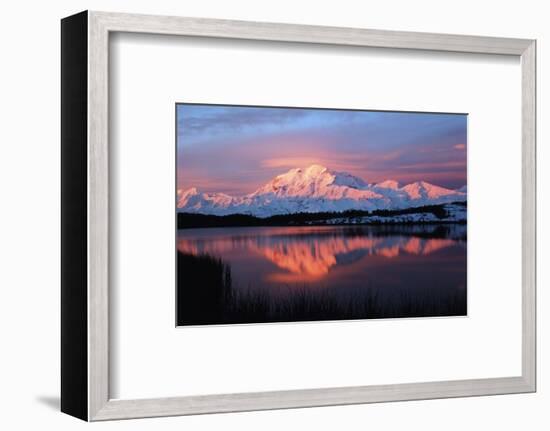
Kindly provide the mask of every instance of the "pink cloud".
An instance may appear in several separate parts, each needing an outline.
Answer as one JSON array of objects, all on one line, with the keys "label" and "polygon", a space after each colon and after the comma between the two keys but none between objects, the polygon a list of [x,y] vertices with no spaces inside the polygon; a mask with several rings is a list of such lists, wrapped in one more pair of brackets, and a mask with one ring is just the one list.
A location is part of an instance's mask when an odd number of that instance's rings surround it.
[{"label": "pink cloud", "polygon": [[457,150],[464,150],[466,149],[466,145],[464,144],[455,144],[453,148]]},{"label": "pink cloud", "polygon": [[273,158],[265,159],[261,161],[261,166],[264,168],[286,168],[305,167],[314,164],[322,164],[324,159],[313,156],[314,157],[289,157]]}]

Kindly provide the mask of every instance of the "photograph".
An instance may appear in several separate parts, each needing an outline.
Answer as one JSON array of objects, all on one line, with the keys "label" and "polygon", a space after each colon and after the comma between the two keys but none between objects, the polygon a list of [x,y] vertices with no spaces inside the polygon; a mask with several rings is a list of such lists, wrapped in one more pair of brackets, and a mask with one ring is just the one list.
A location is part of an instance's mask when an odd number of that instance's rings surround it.
[{"label": "photograph", "polygon": [[177,168],[176,298],[177,326],[444,316],[467,315],[467,114],[194,104],[176,104]]}]

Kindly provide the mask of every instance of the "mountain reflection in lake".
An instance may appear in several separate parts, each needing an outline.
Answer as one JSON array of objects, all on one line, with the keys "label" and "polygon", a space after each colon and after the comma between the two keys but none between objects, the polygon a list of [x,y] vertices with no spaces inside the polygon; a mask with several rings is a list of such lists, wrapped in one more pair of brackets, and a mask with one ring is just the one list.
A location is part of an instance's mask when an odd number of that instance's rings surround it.
[{"label": "mountain reflection in lake", "polygon": [[184,229],[178,231],[178,324],[183,325],[351,319],[466,315],[466,225],[453,224],[443,225],[412,225],[309,227],[272,227]]}]

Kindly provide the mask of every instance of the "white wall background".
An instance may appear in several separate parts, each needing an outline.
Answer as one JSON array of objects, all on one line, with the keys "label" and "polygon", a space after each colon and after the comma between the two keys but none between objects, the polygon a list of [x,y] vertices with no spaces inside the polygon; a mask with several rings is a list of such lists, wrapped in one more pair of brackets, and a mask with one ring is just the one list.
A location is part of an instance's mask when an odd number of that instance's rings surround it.
[{"label": "white wall background", "polygon": [[303,429],[388,429],[457,430],[461,429],[544,430],[549,427],[550,377],[546,371],[549,318],[544,311],[550,309],[550,297],[544,289],[550,280],[550,272],[545,262],[550,258],[548,228],[544,223],[549,215],[548,190],[550,171],[542,169],[550,162],[550,153],[545,144],[548,139],[548,124],[545,120],[545,103],[550,97],[544,77],[549,53],[550,30],[545,2],[528,0],[512,2],[468,0],[453,2],[423,0],[351,1],[326,2],[303,0],[227,0],[151,1],[61,0],[54,3],[23,0],[4,4],[0,16],[0,102],[2,121],[0,125],[0,178],[2,207],[0,213],[0,289],[1,349],[0,356],[0,423],[4,429],[81,429],[86,424],[58,412],[59,364],[59,112],[60,18],[84,9],[179,15],[404,30],[535,38],[539,41],[538,131],[539,199],[539,270],[538,279],[539,389],[538,394],[429,401],[158,419],[104,423],[91,426],[117,430],[220,429],[256,430]]}]

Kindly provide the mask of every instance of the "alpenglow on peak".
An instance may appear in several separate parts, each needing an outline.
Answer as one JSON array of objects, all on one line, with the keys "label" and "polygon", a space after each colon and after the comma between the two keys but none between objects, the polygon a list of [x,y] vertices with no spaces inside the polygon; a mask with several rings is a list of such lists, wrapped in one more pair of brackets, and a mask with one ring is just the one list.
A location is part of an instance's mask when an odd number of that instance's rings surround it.
[{"label": "alpenglow on peak", "polygon": [[295,168],[276,176],[253,192],[243,196],[232,196],[222,193],[202,193],[195,188],[184,190],[178,190],[178,211],[183,212],[218,215],[239,214],[247,214],[259,217],[268,217],[273,215],[306,212],[341,212],[349,210],[359,210],[370,211],[380,209],[398,209],[453,202],[466,200],[467,195],[465,191],[447,189],[421,180],[401,187],[397,181],[391,180],[370,184],[360,178],[349,173],[333,171],[317,163],[304,168]]}]

